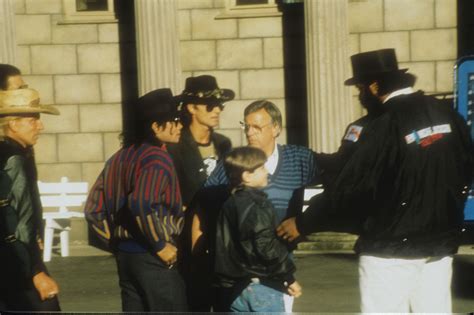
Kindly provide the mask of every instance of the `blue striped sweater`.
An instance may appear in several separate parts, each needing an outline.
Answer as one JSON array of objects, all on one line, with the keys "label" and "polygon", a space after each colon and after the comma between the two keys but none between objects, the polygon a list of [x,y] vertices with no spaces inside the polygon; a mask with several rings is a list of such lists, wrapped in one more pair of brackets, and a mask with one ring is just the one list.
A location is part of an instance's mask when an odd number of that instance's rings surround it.
[{"label": "blue striped sweater", "polygon": [[[284,219],[288,213],[288,206],[294,192],[297,189],[310,184],[315,181],[318,172],[314,158],[314,152],[305,147],[293,145],[278,145],[279,154],[279,158],[276,170],[273,174],[269,176],[268,186],[264,190],[267,194],[275,209],[278,222]],[[206,182],[205,187],[221,185],[225,185],[229,183],[223,165],[221,161]]]}]

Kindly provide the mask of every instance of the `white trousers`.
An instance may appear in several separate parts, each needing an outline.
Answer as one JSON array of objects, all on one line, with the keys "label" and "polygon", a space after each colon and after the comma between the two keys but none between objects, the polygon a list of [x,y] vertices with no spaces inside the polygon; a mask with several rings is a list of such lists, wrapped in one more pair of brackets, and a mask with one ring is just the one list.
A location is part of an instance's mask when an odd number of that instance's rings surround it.
[{"label": "white trousers", "polygon": [[436,257],[415,259],[382,258],[362,255],[359,259],[359,282],[361,298],[361,313],[368,313],[376,312],[403,313],[413,312],[418,313],[452,313],[451,297],[452,257]]},{"label": "white trousers", "polygon": [[283,296],[284,300],[285,310],[286,313],[292,313],[293,306],[294,302],[294,297],[287,294],[284,294]]}]

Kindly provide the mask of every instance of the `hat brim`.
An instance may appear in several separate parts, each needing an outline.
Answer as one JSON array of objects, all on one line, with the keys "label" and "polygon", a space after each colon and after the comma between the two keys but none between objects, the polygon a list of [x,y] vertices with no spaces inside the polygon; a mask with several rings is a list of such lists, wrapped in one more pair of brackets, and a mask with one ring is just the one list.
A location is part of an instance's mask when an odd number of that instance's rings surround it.
[{"label": "hat brim", "polygon": [[201,97],[197,95],[190,95],[182,94],[181,97],[182,102],[186,103],[187,104],[194,104],[192,103],[201,104],[219,104],[233,100],[235,97],[235,92],[229,89],[219,89],[219,93],[220,95],[221,96],[217,97],[214,95],[208,97],[204,96]]},{"label": "hat brim", "polygon": [[50,105],[41,105],[37,106],[27,106],[9,107],[0,109],[0,116],[3,116],[19,114],[34,114],[41,113],[55,115],[60,115],[60,111],[55,107]]},{"label": "hat brim", "polygon": [[408,71],[408,68],[403,68],[405,69],[400,69],[392,71],[388,71],[380,72],[373,73],[362,76],[358,76],[350,78],[344,81],[344,84],[348,86],[360,84],[365,83],[367,83],[367,81],[391,74],[395,74],[400,73],[398,74],[404,73]]}]

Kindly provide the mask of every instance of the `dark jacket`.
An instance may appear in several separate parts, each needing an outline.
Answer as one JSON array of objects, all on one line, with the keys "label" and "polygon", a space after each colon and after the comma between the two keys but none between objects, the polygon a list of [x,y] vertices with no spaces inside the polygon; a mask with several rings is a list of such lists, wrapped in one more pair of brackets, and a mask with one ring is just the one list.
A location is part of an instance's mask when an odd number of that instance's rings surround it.
[{"label": "dark jacket", "polygon": [[[345,212],[343,216],[327,209],[331,205],[328,201],[325,194],[321,194],[314,197],[304,212],[296,216],[296,227],[301,234],[306,235],[316,232],[327,231],[336,231],[352,233],[356,234],[360,232],[360,225],[363,218],[363,210],[355,212],[353,208],[350,213]],[[330,186],[334,184],[339,174],[347,162],[352,156],[360,143],[359,140],[368,125],[375,119],[380,116],[381,111],[374,111],[354,121],[347,126],[339,148],[336,153],[316,153],[316,159],[320,172],[321,180],[324,188],[330,190]]]},{"label": "dark jacket", "polygon": [[[23,147],[12,139],[7,138],[0,142],[0,170],[8,176],[10,184],[9,205],[2,213],[0,218],[2,230],[0,232],[2,239],[0,247],[3,268],[6,264],[10,268],[6,274],[12,281],[28,281],[36,274],[42,271],[46,271],[38,244],[38,240],[42,235],[43,228],[42,219],[42,210],[37,183],[37,173],[32,149]],[[2,181],[2,185],[6,185],[7,181]],[[10,233],[14,232],[14,238]]]},{"label": "dark jacket", "polygon": [[358,148],[359,140],[368,124],[380,115],[370,114],[372,115],[366,115],[349,124],[346,129],[337,152],[333,153],[316,153],[316,159],[324,187],[325,186],[331,185],[335,180],[338,174],[347,161],[349,160],[353,153]]},{"label": "dark jacket", "polygon": [[286,246],[277,236],[275,231],[277,226],[275,212],[271,203],[264,192],[250,188],[244,188],[234,192],[224,204],[217,221],[215,259],[215,270],[218,285],[222,287],[230,287],[249,282],[251,278],[258,277],[263,284],[285,292],[288,285],[294,282],[293,274],[295,267],[289,256],[289,252]]},{"label": "dark jacket", "polygon": [[[191,133],[189,128],[184,128],[182,132],[179,144],[168,144],[168,151],[171,155],[178,175],[183,201],[183,205],[188,206],[196,193],[203,184],[207,178],[206,169],[200,154],[198,146]],[[231,149],[231,143],[230,139],[218,133],[214,132],[211,135],[211,141],[216,149],[219,160]]]},{"label": "dark jacket", "polygon": [[[326,211],[330,205],[324,193],[316,196],[311,200],[308,208],[302,213],[296,216],[296,223],[298,231],[303,235],[307,235],[311,233],[323,231],[337,231],[355,233],[359,233],[361,221],[361,213],[357,211],[352,211],[341,216],[331,211]],[[328,154],[326,153],[317,153],[316,158],[317,164],[320,170],[320,174],[323,186],[328,191],[335,182],[338,175],[360,144],[359,140],[368,125],[375,119],[380,116],[381,112],[377,112],[366,115],[349,124],[346,128],[344,136],[341,140],[341,144],[337,152]]]},{"label": "dark jacket", "polygon": [[371,123],[360,138],[360,144],[341,172],[329,196],[334,209],[338,209],[360,211],[363,207],[365,217],[360,237],[355,249],[362,254],[386,257],[421,257],[450,255],[456,253],[463,220],[463,209],[468,186],[472,180],[473,158],[472,144],[466,123],[456,111],[432,97],[425,96],[422,91],[410,94],[397,96],[384,103],[385,113]]}]

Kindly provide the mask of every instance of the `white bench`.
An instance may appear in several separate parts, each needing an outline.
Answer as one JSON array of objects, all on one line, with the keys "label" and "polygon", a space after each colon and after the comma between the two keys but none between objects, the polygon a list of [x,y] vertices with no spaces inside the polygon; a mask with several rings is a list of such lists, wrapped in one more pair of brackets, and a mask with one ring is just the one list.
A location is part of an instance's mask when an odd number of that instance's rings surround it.
[{"label": "white bench", "polygon": [[43,259],[46,262],[51,260],[53,240],[55,230],[58,230],[60,235],[60,248],[62,257],[69,256],[69,243],[70,219],[76,217],[80,218],[85,216],[82,212],[73,211],[69,211],[68,207],[81,207],[87,198],[88,186],[88,182],[69,182],[66,177],[62,177],[61,182],[49,183],[38,181],[38,187],[43,208],[54,208],[58,211],[50,212],[43,212],[43,218],[45,221],[45,225]]}]

